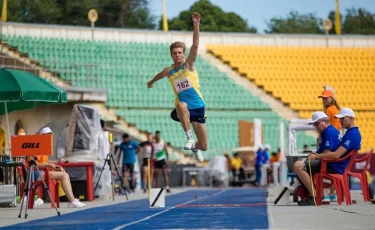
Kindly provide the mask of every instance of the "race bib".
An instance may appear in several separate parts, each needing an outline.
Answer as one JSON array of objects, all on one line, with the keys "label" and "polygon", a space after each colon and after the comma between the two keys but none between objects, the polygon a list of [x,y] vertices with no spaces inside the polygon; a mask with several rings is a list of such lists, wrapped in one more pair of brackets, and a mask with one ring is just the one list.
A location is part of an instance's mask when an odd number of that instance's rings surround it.
[{"label": "race bib", "polygon": [[186,90],[192,88],[192,86],[188,78],[184,78],[180,80],[174,82],[175,88],[178,93]]}]

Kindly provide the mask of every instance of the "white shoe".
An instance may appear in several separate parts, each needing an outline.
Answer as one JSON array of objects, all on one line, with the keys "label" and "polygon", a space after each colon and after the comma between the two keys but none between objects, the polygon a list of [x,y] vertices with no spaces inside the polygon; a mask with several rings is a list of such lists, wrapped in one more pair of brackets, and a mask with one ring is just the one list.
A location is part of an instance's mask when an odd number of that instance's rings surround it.
[{"label": "white shoe", "polygon": [[87,206],[85,204],[80,202],[78,199],[74,199],[73,201],[68,204],[68,208],[82,208]]},{"label": "white shoe", "polygon": [[44,204],[44,201],[40,198],[38,198],[38,199],[34,201],[34,205],[35,207],[40,206]]},{"label": "white shoe", "polygon": [[198,149],[195,150],[197,151],[191,151],[194,153],[195,157],[198,162],[203,162],[203,156],[200,150]]},{"label": "white shoe", "polygon": [[195,143],[194,139],[188,139],[187,142],[184,147],[184,150],[191,150],[192,148],[195,144]]}]

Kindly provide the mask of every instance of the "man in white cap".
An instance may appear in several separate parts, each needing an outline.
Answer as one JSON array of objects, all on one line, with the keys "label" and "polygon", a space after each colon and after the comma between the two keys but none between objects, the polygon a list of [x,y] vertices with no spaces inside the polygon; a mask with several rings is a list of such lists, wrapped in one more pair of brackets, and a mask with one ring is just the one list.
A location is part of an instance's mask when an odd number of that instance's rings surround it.
[{"label": "man in white cap", "polygon": [[269,159],[270,152],[272,148],[270,144],[265,144],[264,146],[265,150],[265,154],[266,153],[263,160],[263,163],[268,163]]},{"label": "man in white cap", "polygon": [[[312,156],[316,156],[316,154],[323,154],[332,152],[336,150],[339,146],[341,140],[341,136],[339,131],[333,126],[329,123],[329,117],[325,113],[321,111],[313,112],[312,120],[309,124],[314,126],[317,131],[320,135],[320,143],[318,143],[318,148],[316,153],[309,155]],[[312,195],[313,194],[311,185],[310,180],[310,168],[311,166],[311,174],[314,174],[320,172],[321,166],[321,161],[314,158],[310,157],[310,166],[308,161],[295,161],[293,168],[298,178],[305,186],[309,190],[310,196],[306,199],[302,200],[297,204],[302,205],[314,205],[314,201]],[[338,173],[331,164],[327,164],[327,173]]]},{"label": "man in white cap", "polygon": [[[352,109],[348,108],[342,108],[339,114],[335,115],[335,117],[339,118],[342,128],[347,129],[347,131],[341,140],[337,149],[333,151],[326,151],[322,153],[318,154],[310,154],[310,161],[316,160],[320,160],[324,158],[333,159],[338,159],[344,157],[352,151],[360,150],[361,146],[361,135],[358,128],[354,123],[355,115]],[[327,164],[327,173],[334,173],[343,174],[346,167],[350,160],[349,158],[341,162],[332,162]],[[310,182],[308,178],[307,183],[304,183],[309,190],[311,195],[312,194]],[[311,204],[314,205],[310,198],[301,205],[307,205]],[[323,145],[325,143],[322,141]],[[306,178],[303,179],[306,180]]]},{"label": "man in white cap", "polygon": [[[80,202],[79,200],[74,197],[72,190],[72,186],[71,186],[69,174],[66,173],[63,168],[57,165],[50,163],[48,163],[48,156],[37,156],[35,160],[39,168],[48,168],[52,170],[48,174],[48,178],[51,179],[60,180],[61,182],[62,189],[63,189],[69,202],[68,205],[69,208],[81,208],[86,206],[85,204]],[[49,127],[44,127],[39,133],[42,135],[46,135],[50,134],[53,135],[53,133]],[[40,174],[38,172],[34,173],[34,176],[35,180],[43,180],[44,176],[43,177],[44,172],[41,171]]]}]

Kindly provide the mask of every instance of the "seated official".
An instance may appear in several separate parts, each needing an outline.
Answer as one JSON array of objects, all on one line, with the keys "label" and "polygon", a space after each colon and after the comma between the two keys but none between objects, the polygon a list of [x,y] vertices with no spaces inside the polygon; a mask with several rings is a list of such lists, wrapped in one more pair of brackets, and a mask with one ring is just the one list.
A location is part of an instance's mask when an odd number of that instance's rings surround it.
[{"label": "seated official", "polygon": [[[317,153],[309,154],[310,158],[311,174],[319,173],[321,169],[321,160],[325,158],[330,159],[336,159],[343,158],[352,151],[361,149],[361,135],[358,128],[354,123],[355,116],[354,111],[348,108],[344,108],[334,117],[338,117],[343,128],[347,129],[347,131],[340,141],[340,134],[338,130],[329,124],[329,120],[326,114],[319,111],[314,113],[313,116],[312,123],[317,130],[321,135],[321,141]],[[310,172],[308,160],[303,161],[296,161],[293,168],[301,182],[306,186],[310,194],[307,198],[298,202],[299,205],[314,205],[314,201],[312,187],[310,180]],[[331,162],[327,163],[327,172],[332,173],[343,174],[346,167],[350,160],[349,158],[341,162]]]},{"label": "seated official", "polygon": [[[64,191],[69,202],[68,207],[71,208],[81,208],[86,206],[85,204],[80,202],[79,200],[75,198],[72,191],[72,187],[70,182],[70,178],[68,174],[66,173],[62,167],[48,162],[48,156],[37,156],[35,160],[35,161],[37,165],[40,169],[47,168],[51,170],[53,170],[48,172],[48,178],[51,179],[60,180],[63,191]],[[34,177],[35,181],[40,181],[44,179],[44,171],[34,171]],[[52,134],[53,136],[53,133],[49,127],[44,127],[40,132],[41,135]]]}]

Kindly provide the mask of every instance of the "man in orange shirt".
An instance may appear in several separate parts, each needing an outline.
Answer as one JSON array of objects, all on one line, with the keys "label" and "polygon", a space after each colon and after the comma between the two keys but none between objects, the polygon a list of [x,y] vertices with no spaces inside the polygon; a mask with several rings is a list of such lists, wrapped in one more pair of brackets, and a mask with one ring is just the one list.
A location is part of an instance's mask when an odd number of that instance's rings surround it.
[{"label": "man in orange shirt", "polygon": [[[278,162],[280,157],[278,153],[279,152],[273,152],[271,155],[269,163],[272,165],[273,163]],[[272,171],[272,168],[270,168],[271,170],[269,171]]]},{"label": "man in orange shirt", "polygon": [[[341,124],[338,118],[334,116],[340,113],[340,108],[335,98],[334,88],[328,86],[324,86],[325,90],[322,93],[318,98],[322,98],[324,113],[328,116],[330,124],[334,127],[341,132]],[[331,186],[329,193],[331,195],[328,195],[328,189],[325,189],[325,194],[323,202],[328,204],[331,200],[333,202],[337,201],[336,192],[334,186]]]}]

